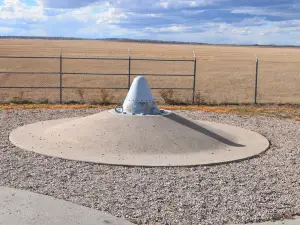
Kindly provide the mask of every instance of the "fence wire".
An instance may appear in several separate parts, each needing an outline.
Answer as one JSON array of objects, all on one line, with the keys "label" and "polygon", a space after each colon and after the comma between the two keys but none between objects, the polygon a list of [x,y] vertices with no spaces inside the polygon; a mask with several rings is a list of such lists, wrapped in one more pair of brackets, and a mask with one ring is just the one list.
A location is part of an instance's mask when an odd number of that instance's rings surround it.
[{"label": "fence wire", "polygon": [[255,82],[255,76],[256,64],[254,60],[241,60],[237,61],[221,60],[214,60],[208,61],[202,60],[198,60],[198,68],[196,80],[196,92],[199,91],[203,98],[209,103],[253,103],[254,90]]},{"label": "fence wire", "polygon": [[291,62],[271,61],[259,60],[258,85],[258,103],[280,103],[300,104],[300,77],[299,62]]}]

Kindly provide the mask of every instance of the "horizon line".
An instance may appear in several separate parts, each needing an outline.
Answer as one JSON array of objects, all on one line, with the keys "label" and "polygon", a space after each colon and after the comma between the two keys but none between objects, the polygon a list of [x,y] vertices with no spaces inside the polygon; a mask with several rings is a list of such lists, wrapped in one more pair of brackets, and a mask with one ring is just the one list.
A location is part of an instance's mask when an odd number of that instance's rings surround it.
[{"label": "horizon line", "polygon": [[258,44],[236,44],[222,43],[224,44],[210,43],[194,42],[172,41],[156,40],[148,39],[144,39],[122,38],[83,38],[77,37],[55,36],[20,36],[12,35],[10,36],[6,35],[4,36],[0,36],[0,39],[36,39],[57,40],[93,40],[98,41],[96,40],[109,41],[113,41],[134,42],[148,43],[165,44],[176,44],[197,45],[206,45],[229,46],[233,46],[240,47],[238,46],[255,47],[300,47],[300,45],[288,45],[266,44],[262,45]]}]

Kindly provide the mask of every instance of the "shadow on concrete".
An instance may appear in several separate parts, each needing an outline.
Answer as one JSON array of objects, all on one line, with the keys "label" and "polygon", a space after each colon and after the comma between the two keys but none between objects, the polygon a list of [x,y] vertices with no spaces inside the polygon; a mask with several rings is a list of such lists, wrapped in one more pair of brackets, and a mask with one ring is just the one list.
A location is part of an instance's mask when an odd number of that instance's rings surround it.
[{"label": "shadow on concrete", "polygon": [[237,147],[245,147],[245,145],[238,144],[233,142],[232,141],[213,132],[205,128],[200,125],[193,122],[183,117],[173,113],[163,116],[171,120],[187,127],[203,134],[218,141],[230,146]]}]

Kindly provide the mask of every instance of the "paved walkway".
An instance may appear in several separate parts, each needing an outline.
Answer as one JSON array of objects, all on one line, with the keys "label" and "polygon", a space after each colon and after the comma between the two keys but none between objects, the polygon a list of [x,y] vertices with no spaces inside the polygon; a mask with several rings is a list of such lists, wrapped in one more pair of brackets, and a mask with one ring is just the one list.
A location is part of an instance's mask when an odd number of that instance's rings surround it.
[{"label": "paved walkway", "polygon": [[99,211],[61,200],[47,196],[24,191],[22,191],[4,187],[0,187],[0,225],[73,225],[131,225],[133,224],[123,220]]}]

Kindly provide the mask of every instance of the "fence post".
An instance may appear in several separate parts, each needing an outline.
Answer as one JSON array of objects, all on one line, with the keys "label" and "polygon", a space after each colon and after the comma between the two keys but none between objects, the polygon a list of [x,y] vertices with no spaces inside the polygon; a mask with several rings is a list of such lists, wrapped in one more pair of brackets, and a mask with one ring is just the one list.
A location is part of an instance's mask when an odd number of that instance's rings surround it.
[{"label": "fence post", "polygon": [[130,48],[128,48],[128,91],[130,89],[131,81],[131,59]]},{"label": "fence post", "polygon": [[195,101],[195,93],[196,83],[196,79],[197,65],[197,61],[196,56],[194,51],[194,75],[193,79],[194,77],[193,84],[193,99],[192,101],[193,105]]},{"label": "fence post", "polygon": [[254,104],[257,104],[257,99],[258,85],[258,65],[259,65],[258,61],[258,57],[256,55],[256,68],[255,83],[255,89],[254,100]]},{"label": "fence post", "polygon": [[128,61],[129,59],[128,70],[128,91],[130,89],[131,81],[131,56],[129,56]]},{"label": "fence post", "polygon": [[62,104],[62,52],[61,50],[60,57],[60,104]]}]

